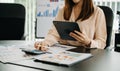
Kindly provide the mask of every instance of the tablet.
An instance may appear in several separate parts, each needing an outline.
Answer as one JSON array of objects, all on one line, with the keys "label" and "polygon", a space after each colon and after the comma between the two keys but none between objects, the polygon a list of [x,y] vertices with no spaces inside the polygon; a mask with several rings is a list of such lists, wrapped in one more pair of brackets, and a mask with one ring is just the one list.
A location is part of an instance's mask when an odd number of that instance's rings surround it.
[{"label": "tablet", "polygon": [[61,39],[68,40],[75,40],[73,37],[69,36],[70,32],[74,32],[74,30],[80,31],[80,29],[77,23],[76,22],[72,22],[60,21],[53,21],[53,23],[57,31],[60,36]]}]

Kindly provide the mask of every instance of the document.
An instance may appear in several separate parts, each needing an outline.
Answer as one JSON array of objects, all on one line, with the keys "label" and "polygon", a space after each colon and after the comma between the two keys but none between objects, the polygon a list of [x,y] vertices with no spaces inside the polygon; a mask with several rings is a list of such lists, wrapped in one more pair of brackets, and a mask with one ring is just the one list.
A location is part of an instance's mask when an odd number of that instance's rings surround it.
[{"label": "document", "polygon": [[49,53],[46,53],[38,55],[31,55],[27,54],[24,52],[23,52],[21,48],[31,49],[31,50],[33,49],[34,50],[36,49],[32,46],[34,45],[18,45],[4,46],[0,46],[0,61],[4,63],[12,63],[17,62],[23,60],[29,59],[33,59],[33,58],[39,61],[50,63],[61,65],[64,65],[69,66],[73,65],[73,64],[88,58],[92,56],[90,53],[79,53],[67,51],[68,50],[76,48],[76,47],[64,45],[56,44],[50,47],[47,48],[49,48],[47,52]]},{"label": "document", "polygon": [[76,48],[77,47],[65,45],[57,44],[52,45],[54,46],[48,47],[48,52],[52,53],[56,53],[68,50]]},{"label": "document", "polygon": [[[34,50],[32,51],[36,50],[33,45],[33,42],[31,42],[27,44],[16,45],[2,46],[0,46],[0,61],[4,63],[6,63],[18,61],[26,59],[34,58],[36,56],[38,55],[33,55],[27,54],[21,50],[24,49]],[[76,48],[74,47],[64,45],[56,44],[53,46],[47,48],[51,48],[46,52],[55,53],[56,53],[70,49]],[[43,53],[45,53],[44,51]]]},{"label": "document", "polygon": [[33,58],[33,56],[25,54],[25,53],[21,51],[21,49],[16,46],[18,45],[14,46],[0,46],[0,61],[4,63],[12,63],[13,62],[22,60],[27,59]]},{"label": "document", "polygon": [[74,64],[86,59],[91,57],[92,55],[89,53],[79,53],[68,51],[62,51],[64,52],[60,52],[51,54],[45,54],[35,57],[36,60],[34,61],[41,62],[51,64],[61,65],[66,66],[72,66]]}]

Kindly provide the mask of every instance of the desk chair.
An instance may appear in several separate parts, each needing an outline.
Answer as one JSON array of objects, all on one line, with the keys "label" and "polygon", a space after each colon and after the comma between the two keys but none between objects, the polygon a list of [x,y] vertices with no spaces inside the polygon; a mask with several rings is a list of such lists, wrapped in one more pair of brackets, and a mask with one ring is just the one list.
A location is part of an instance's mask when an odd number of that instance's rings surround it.
[{"label": "desk chair", "polygon": [[107,36],[106,47],[105,48],[109,47],[110,45],[112,33],[113,21],[114,18],[112,9],[106,6],[99,6],[103,11],[105,15],[106,21],[107,32]]},{"label": "desk chair", "polygon": [[24,32],[25,18],[25,7],[24,6],[20,4],[10,3],[0,3],[0,40],[19,40],[23,38]]}]

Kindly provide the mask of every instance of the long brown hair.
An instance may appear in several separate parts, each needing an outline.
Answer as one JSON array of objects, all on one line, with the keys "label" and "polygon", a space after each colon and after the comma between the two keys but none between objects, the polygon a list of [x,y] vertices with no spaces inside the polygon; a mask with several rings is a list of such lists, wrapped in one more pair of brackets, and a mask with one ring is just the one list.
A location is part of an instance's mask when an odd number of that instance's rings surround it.
[{"label": "long brown hair", "polygon": [[[92,0],[83,0],[83,3],[81,9],[82,7],[81,12],[77,19],[76,20],[76,21],[80,19],[82,20],[82,21],[87,19],[93,14],[94,10],[93,4]],[[69,20],[70,17],[72,12],[72,9],[75,4],[73,1],[74,0],[65,0],[64,14],[64,18],[65,20]]]}]

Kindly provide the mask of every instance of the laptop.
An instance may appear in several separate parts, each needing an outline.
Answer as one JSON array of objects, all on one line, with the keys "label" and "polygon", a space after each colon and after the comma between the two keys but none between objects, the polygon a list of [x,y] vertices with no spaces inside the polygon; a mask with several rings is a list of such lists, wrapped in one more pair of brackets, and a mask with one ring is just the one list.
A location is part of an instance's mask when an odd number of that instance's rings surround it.
[{"label": "laptop", "polygon": [[73,37],[69,36],[70,32],[74,32],[74,30],[80,31],[80,29],[77,23],[76,22],[72,22],[60,21],[53,21],[53,23],[55,27],[56,28],[59,35],[60,35],[61,39],[68,40],[75,40]]}]

